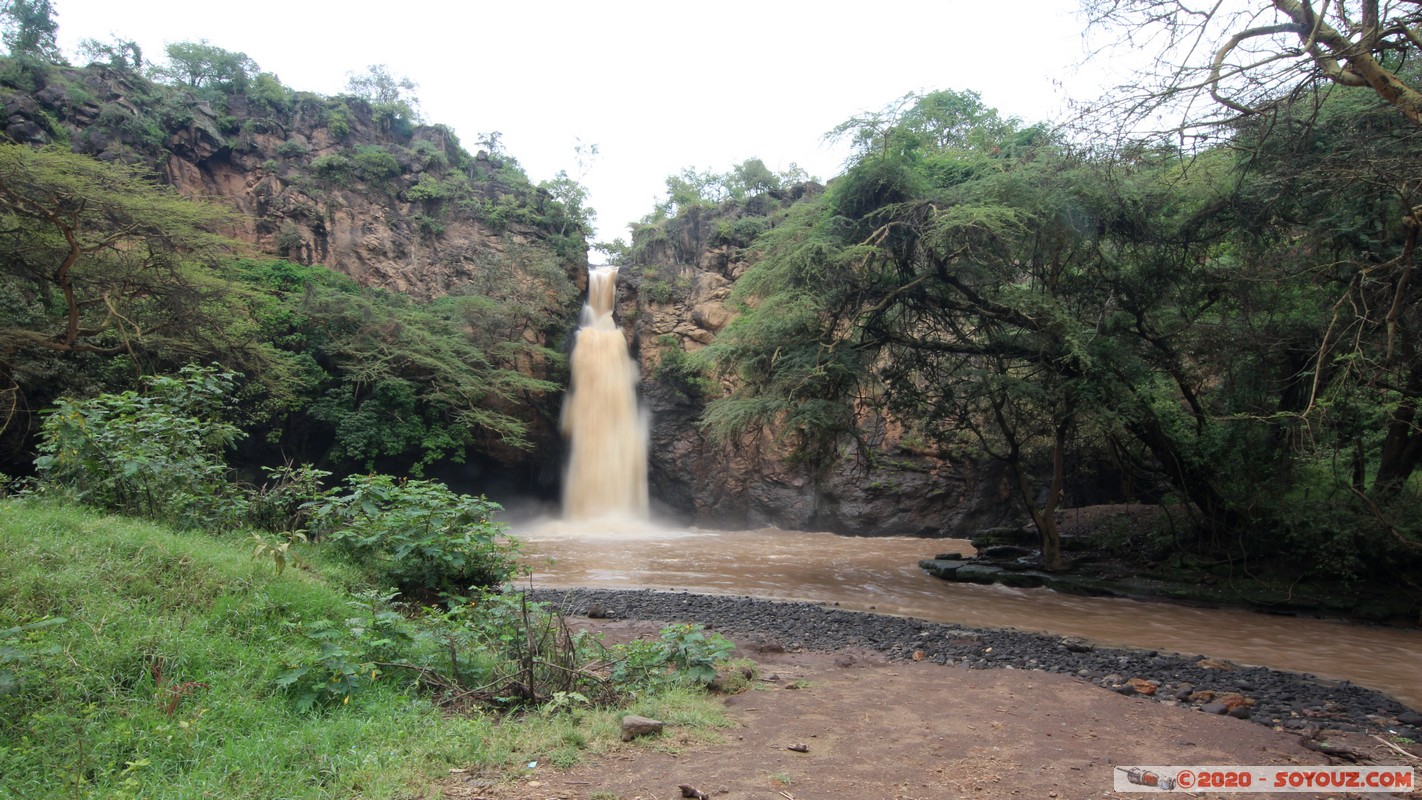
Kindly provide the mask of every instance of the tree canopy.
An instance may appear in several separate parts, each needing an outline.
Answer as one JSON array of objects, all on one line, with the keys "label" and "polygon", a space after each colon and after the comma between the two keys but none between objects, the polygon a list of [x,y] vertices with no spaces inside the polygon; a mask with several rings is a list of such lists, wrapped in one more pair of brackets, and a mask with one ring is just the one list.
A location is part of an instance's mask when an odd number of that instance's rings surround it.
[{"label": "tree canopy", "polygon": [[[1011,466],[1024,504],[1042,532],[1046,561],[1059,566],[1052,513],[1061,501],[1067,459],[1097,458],[1166,486],[1198,516],[1197,534],[1184,548],[1198,554],[1288,554],[1290,539],[1344,536],[1362,553],[1422,551],[1416,527],[1403,521],[1418,429],[1411,328],[1418,303],[1396,270],[1410,270],[1416,234],[1400,220],[1414,199],[1362,181],[1343,184],[1283,153],[1304,146],[1321,162],[1334,158],[1316,126],[1260,142],[1242,129],[1237,146],[1190,156],[1169,148],[1139,148],[1107,154],[1079,151],[1042,128],[1002,119],[968,92],[916,96],[840,127],[859,153],[844,175],[755,243],[763,255],[736,285],[745,311],[707,351],[710,361],[734,378],[735,392],[708,405],[704,425],[725,439],[768,424],[811,448],[872,434],[885,409],[944,453],[985,452]],[[1417,158],[1409,136],[1375,136],[1340,159],[1361,170],[1360,154],[1379,160]],[[1360,533],[1325,532],[1301,511],[1322,502],[1349,506]],[[1359,120],[1340,108],[1334,120],[1346,130]]]}]

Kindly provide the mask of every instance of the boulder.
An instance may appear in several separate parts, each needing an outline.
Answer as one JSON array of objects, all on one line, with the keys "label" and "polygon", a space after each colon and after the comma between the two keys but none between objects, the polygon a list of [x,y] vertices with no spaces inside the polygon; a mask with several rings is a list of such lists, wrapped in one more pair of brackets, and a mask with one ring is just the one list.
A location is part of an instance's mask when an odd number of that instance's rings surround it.
[{"label": "boulder", "polygon": [[630,741],[635,738],[660,734],[666,726],[664,722],[637,715],[626,715],[621,720],[621,737],[623,741]]}]

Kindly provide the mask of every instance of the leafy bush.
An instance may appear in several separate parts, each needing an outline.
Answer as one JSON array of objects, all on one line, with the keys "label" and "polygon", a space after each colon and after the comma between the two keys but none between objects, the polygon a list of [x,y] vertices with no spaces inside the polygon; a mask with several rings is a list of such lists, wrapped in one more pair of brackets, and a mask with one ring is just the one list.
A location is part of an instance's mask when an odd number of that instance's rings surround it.
[{"label": "leafy bush", "polygon": [[654,375],[657,382],[670,386],[689,396],[698,398],[710,395],[715,388],[715,384],[706,374],[704,369],[693,356],[682,349],[674,336],[668,335],[659,338],[660,349],[659,356]]},{"label": "leafy bush", "polygon": [[347,478],[345,494],[334,493],[314,508],[313,531],[324,535],[363,564],[373,569],[383,581],[420,594],[463,594],[473,587],[496,586],[515,573],[514,546],[501,538],[504,528],[490,519],[500,507],[484,498],[457,494],[437,482],[396,478],[386,475],[358,475]]},{"label": "leafy bush", "polygon": [[700,624],[679,624],[663,628],[661,635],[662,649],[668,662],[674,666],[680,674],[690,681],[704,685],[709,684],[716,676],[716,666],[727,659],[734,646],[719,634],[706,632]]},{"label": "leafy bush", "polygon": [[397,177],[401,172],[399,161],[390,152],[380,145],[363,145],[357,148],[354,158],[355,171],[364,179],[370,181],[382,181]]},{"label": "leafy bush", "polygon": [[311,165],[317,174],[326,178],[339,178],[351,172],[355,168],[352,160],[339,154],[327,154],[314,159]]},{"label": "leafy bush", "polygon": [[298,140],[292,139],[284,141],[275,148],[276,154],[283,158],[294,158],[304,156],[309,153],[309,147],[304,143]]},{"label": "leafy bush", "polygon": [[164,376],[148,378],[146,394],[130,391],[84,399],[62,398],[43,424],[36,467],[43,488],[52,487],[73,490],[80,501],[96,507],[171,522],[182,527],[232,527],[248,509],[245,497],[229,482],[222,452],[243,436],[236,426],[220,418],[234,387],[235,375],[212,367],[187,366],[175,377]]}]

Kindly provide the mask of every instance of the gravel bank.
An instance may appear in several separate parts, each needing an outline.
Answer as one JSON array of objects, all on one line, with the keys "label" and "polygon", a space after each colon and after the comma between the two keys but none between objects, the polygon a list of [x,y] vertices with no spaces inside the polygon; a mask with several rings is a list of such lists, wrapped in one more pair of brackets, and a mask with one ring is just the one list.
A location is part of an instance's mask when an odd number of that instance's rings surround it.
[{"label": "gravel bank", "polygon": [[807,603],[782,602],[743,597],[636,590],[580,590],[535,590],[530,596],[576,615],[696,623],[741,640],[794,649],[827,650],[858,648],[878,651],[892,659],[927,660],[966,669],[1031,669],[1070,674],[1119,693],[1144,695],[1161,702],[1192,706],[1206,713],[1223,713],[1286,729],[1325,728],[1402,736],[1422,742],[1422,716],[1382,693],[1352,684],[1258,667],[1239,667],[1201,657],[1099,647],[1078,639],[1015,631],[976,628],[844,610]]}]

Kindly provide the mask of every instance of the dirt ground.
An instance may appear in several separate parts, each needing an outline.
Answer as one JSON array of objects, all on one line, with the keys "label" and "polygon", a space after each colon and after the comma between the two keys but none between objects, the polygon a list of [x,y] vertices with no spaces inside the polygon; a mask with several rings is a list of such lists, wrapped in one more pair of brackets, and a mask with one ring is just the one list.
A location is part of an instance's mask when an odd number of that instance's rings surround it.
[{"label": "dirt ground", "polygon": [[[724,731],[722,744],[699,743],[669,727],[662,742],[631,742],[568,770],[539,769],[517,781],[492,785],[471,775],[456,775],[439,788],[448,800],[666,800],[683,797],[682,784],[717,800],[935,800],[942,798],[1027,798],[1053,800],[1143,796],[1112,791],[1115,765],[1301,765],[1330,763],[1327,757],[1303,747],[1299,736],[1254,723],[1117,694],[1062,675],[1015,670],[970,670],[927,663],[889,662],[870,652],[775,652],[774,643],[740,643],[741,653],[759,663],[762,678],[754,690],[724,698],[737,727]],[[1376,763],[1418,765],[1368,735],[1331,736],[1328,742],[1372,754]],[[595,624],[611,641],[655,634],[660,625],[645,622],[603,621]],[[1395,797],[1399,795],[1288,794],[1297,798]],[[1176,792],[1172,795],[1198,798],[1259,797],[1255,795]]]}]

